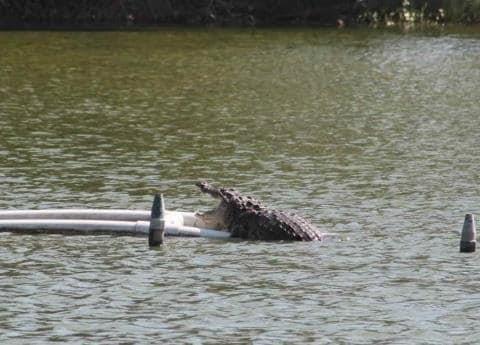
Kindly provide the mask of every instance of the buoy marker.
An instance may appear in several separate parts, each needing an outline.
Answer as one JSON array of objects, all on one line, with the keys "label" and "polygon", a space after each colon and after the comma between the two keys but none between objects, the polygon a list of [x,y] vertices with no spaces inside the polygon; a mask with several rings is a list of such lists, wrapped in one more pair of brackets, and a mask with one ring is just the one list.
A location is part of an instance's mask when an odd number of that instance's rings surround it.
[{"label": "buoy marker", "polygon": [[460,247],[460,252],[475,252],[476,248],[476,232],[475,219],[473,214],[466,214],[464,222],[461,236]]},{"label": "buoy marker", "polygon": [[165,219],[165,209],[164,202],[162,194],[156,193],[154,199],[152,206],[151,212],[151,216],[149,228],[149,246],[152,247],[161,245],[164,241]]}]

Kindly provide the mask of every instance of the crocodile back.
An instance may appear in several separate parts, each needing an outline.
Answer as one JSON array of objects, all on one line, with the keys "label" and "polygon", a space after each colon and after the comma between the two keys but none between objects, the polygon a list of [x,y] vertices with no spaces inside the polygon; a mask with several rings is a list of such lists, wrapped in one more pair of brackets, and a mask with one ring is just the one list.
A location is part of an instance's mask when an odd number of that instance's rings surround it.
[{"label": "crocodile back", "polygon": [[246,239],[259,240],[274,240],[297,241],[318,241],[322,240],[322,232],[311,223],[302,217],[294,213],[290,213],[276,210],[263,210],[256,212],[248,212],[241,215],[237,222],[233,223],[231,228],[232,236]]}]

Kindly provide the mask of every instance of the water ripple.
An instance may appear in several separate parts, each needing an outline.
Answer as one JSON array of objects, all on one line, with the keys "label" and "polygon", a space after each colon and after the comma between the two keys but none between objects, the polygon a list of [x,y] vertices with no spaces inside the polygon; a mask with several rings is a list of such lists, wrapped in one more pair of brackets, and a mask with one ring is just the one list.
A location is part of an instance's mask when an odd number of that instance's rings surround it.
[{"label": "water ripple", "polygon": [[320,244],[304,243],[287,244],[169,238],[165,247],[149,251],[144,238],[73,236],[21,236],[0,232],[0,342],[5,343],[186,343],[316,343],[473,343],[479,334],[477,327],[479,296],[476,257],[458,254],[458,233],[465,213],[478,211],[476,155],[480,78],[478,36],[459,32],[439,36],[356,30],[259,30],[253,33],[233,30],[165,30],[142,32],[66,33],[0,32],[0,63],[0,205],[1,209],[68,207],[150,208],[152,191],[163,190],[169,209],[208,209],[214,203],[194,189],[193,183],[201,178],[236,187],[276,207],[298,209],[325,231],[338,233],[338,238]]}]

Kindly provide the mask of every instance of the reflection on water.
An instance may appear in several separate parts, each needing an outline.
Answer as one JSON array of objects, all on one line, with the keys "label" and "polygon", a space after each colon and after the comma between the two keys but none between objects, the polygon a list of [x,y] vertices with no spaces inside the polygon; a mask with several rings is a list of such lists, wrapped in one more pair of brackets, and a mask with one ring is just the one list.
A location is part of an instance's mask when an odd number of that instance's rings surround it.
[{"label": "reflection on water", "polygon": [[188,210],[209,207],[213,203],[194,189],[193,182],[204,178],[248,192],[278,207],[298,209],[327,231],[338,232],[341,239],[322,244],[301,243],[287,244],[170,239],[164,249],[147,250],[145,239],[133,238],[0,235],[0,341],[136,343],[157,340],[166,342],[271,343],[285,342],[348,343],[473,342],[477,335],[476,326],[479,283],[472,277],[477,270],[475,257],[458,254],[459,231],[465,212],[477,212],[480,199],[476,186],[480,176],[476,164],[480,103],[480,44],[478,33],[400,34],[376,31],[282,30],[237,31],[233,30],[188,31],[170,30],[114,33],[108,32],[0,32],[0,208],[95,207],[150,208],[152,190],[161,189],[167,196],[167,207]]}]

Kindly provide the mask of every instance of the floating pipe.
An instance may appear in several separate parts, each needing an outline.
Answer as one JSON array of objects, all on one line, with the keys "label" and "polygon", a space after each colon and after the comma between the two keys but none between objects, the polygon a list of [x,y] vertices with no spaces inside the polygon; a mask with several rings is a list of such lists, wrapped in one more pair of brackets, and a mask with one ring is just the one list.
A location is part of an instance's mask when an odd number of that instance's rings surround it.
[{"label": "floating pipe", "polygon": [[106,209],[46,209],[44,210],[12,210],[0,211],[0,219],[83,219],[102,220],[133,221],[141,220],[148,221],[150,218],[150,211],[138,210]]},{"label": "floating pipe", "polygon": [[[150,222],[146,221],[119,221],[97,220],[48,219],[4,219],[0,221],[0,232],[31,233],[49,233],[72,234],[111,234],[141,236],[148,236],[149,232]],[[199,237],[212,238],[228,238],[231,236],[229,232],[225,231],[201,228],[181,225],[177,222],[171,220],[165,223],[165,236],[172,236]]]},{"label": "floating pipe", "polygon": [[[151,211],[139,210],[113,209],[46,209],[44,210],[12,210],[0,211],[0,220],[5,219],[64,219],[87,220],[99,220],[122,221],[150,221]],[[191,226],[204,228],[206,226],[202,220],[196,216],[196,212],[186,212],[165,210],[165,217],[167,220],[173,218],[177,219],[182,218],[182,225]]]},{"label": "floating pipe", "polygon": [[31,233],[40,233],[44,232],[49,233],[74,234],[108,234],[131,235],[139,235],[144,236],[148,234],[149,222],[141,221],[134,222],[120,221],[95,220],[47,219],[28,219],[24,220],[18,219],[12,220],[0,220],[0,232]]}]

